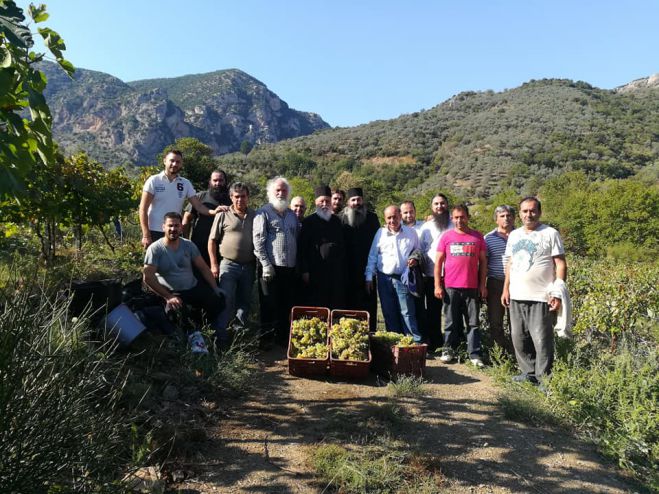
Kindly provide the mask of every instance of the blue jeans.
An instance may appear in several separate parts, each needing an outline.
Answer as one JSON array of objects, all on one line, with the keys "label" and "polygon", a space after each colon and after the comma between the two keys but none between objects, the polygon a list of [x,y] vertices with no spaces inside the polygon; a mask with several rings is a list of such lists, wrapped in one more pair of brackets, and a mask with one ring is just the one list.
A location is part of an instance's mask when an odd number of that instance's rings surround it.
[{"label": "blue jeans", "polygon": [[226,302],[225,309],[220,315],[219,320],[219,324],[222,329],[226,329],[229,323],[234,316],[238,319],[239,323],[244,326],[248,317],[255,274],[255,262],[251,262],[242,264],[223,258],[220,264],[219,283],[219,287],[225,292]]},{"label": "blue jeans", "polygon": [[443,313],[445,322],[444,335],[444,351],[456,350],[464,331],[464,323],[466,319],[468,325],[467,340],[467,348],[470,358],[481,358],[481,345],[479,329],[479,296],[478,289],[456,288],[445,288],[443,298]]},{"label": "blue jeans", "polygon": [[414,298],[409,292],[407,286],[400,280],[400,276],[394,275],[389,275],[379,272],[377,274],[377,288],[381,306],[387,330],[400,333],[412,335],[415,342],[422,342],[422,336],[418,328],[417,323]]}]

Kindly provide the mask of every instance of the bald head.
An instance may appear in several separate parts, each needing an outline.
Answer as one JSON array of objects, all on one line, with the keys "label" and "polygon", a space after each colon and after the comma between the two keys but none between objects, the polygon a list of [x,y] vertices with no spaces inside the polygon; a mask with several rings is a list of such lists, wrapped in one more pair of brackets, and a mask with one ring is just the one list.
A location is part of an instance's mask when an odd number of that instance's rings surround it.
[{"label": "bald head", "polygon": [[400,230],[401,226],[401,212],[399,207],[395,205],[388,205],[384,210],[384,219],[388,230],[392,232],[396,232]]},{"label": "bald head", "polygon": [[295,214],[300,222],[304,218],[307,208],[306,202],[302,196],[296,196],[291,199],[290,208]]}]

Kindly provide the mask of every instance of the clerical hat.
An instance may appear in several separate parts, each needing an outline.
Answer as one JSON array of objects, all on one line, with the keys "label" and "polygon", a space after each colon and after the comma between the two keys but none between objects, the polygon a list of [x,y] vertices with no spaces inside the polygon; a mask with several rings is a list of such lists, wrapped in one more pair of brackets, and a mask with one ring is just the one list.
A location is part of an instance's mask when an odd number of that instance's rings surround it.
[{"label": "clerical hat", "polygon": [[332,193],[330,187],[326,185],[322,185],[317,187],[314,189],[315,196],[313,197],[317,198],[322,196],[326,196],[331,197]]}]

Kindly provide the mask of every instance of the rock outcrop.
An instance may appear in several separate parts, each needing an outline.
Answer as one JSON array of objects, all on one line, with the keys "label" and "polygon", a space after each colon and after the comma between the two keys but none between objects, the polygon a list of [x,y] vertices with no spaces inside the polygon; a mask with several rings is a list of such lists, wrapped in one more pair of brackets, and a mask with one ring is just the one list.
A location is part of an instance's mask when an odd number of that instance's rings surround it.
[{"label": "rock outcrop", "polygon": [[242,71],[234,69],[167,79],[156,79],[126,83],[108,74],[82,69],[77,70],[73,79],[68,78],[54,63],[42,63],[41,68],[49,78],[45,94],[53,116],[53,129],[56,140],[68,152],[83,150],[109,167],[129,161],[139,165],[154,164],[155,156],[179,137],[194,137],[213,148],[217,155],[237,151],[245,141],[251,146],[310,134],[317,130],[330,127],[318,114],[295,111],[260,82]]}]

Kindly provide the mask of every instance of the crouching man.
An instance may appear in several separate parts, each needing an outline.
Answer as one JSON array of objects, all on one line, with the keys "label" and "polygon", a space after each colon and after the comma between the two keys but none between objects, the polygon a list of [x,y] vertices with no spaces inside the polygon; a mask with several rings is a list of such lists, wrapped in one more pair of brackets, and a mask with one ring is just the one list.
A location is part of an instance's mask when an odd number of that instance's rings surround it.
[{"label": "crouching man", "polygon": [[[181,214],[174,212],[165,213],[163,227],[164,237],[154,242],[148,246],[145,256],[143,275],[144,282],[150,289],[166,301],[165,311],[180,310],[186,304],[201,308],[215,331],[215,340],[218,345],[223,346],[228,343],[226,332],[222,330],[218,322],[218,317],[224,308],[224,297],[211,272],[194,243],[181,237],[183,229]],[[192,353],[208,353],[202,334],[198,330],[188,329],[188,338]],[[197,268],[206,283],[198,282],[193,273],[193,266]]]}]

